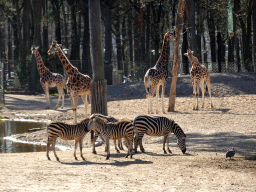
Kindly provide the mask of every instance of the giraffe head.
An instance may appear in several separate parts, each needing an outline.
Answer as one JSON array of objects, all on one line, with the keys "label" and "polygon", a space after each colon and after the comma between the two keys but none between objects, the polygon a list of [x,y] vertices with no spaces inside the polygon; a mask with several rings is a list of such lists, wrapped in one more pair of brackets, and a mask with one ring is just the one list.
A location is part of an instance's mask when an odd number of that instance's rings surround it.
[{"label": "giraffe head", "polygon": [[31,50],[32,54],[35,54],[36,52],[39,48],[39,46],[36,47],[35,45],[32,45]]},{"label": "giraffe head", "polygon": [[168,41],[169,40],[173,40],[175,38],[175,34],[174,33],[169,31],[168,29],[165,35],[164,34],[164,39]]},{"label": "giraffe head", "polygon": [[183,54],[189,58],[192,56],[193,56],[194,51],[191,51],[191,49],[189,49],[186,51],[188,52]]},{"label": "giraffe head", "polygon": [[52,45],[51,44],[50,48],[47,53],[49,54],[47,55],[51,55],[56,53],[59,48],[61,48],[61,44],[57,44],[57,41],[53,40]]}]

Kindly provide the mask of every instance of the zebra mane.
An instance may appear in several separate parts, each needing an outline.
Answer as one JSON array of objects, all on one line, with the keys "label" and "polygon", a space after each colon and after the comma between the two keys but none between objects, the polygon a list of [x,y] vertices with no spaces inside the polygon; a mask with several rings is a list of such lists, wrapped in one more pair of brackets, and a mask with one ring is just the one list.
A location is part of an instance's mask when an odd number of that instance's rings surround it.
[{"label": "zebra mane", "polygon": [[172,125],[173,132],[176,136],[178,138],[184,138],[185,140],[186,136],[186,135],[182,129],[178,124],[173,121],[173,127]]}]

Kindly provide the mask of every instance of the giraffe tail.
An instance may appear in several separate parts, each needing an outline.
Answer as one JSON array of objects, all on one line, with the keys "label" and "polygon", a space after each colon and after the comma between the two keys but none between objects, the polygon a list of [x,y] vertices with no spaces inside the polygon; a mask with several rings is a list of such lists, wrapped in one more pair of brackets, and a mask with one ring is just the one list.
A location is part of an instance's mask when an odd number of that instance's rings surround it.
[{"label": "giraffe tail", "polygon": [[208,92],[208,88],[207,83],[205,87],[205,92]]}]

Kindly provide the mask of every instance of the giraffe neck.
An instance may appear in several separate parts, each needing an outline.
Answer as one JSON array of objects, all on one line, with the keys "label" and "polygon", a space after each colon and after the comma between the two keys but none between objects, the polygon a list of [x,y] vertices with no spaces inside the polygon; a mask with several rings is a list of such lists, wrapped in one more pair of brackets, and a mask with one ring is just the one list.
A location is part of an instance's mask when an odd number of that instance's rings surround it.
[{"label": "giraffe neck", "polygon": [[164,38],[162,47],[161,54],[156,64],[157,69],[158,68],[162,68],[166,66],[167,55],[167,51],[168,43],[169,39],[168,38]]},{"label": "giraffe neck", "polygon": [[58,48],[57,53],[62,64],[68,76],[71,77],[78,71],[77,68],[72,65],[69,60],[63,52],[61,48]]},{"label": "giraffe neck", "polygon": [[195,56],[191,55],[189,58],[190,61],[192,65],[192,67],[196,67],[201,66],[200,62],[198,60]]},{"label": "giraffe neck", "polygon": [[47,70],[48,71],[50,70],[45,66],[41,56],[38,50],[37,51],[36,49],[35,56],[37,63],[38,71],[41,77],[42,76],[43,76]]}]

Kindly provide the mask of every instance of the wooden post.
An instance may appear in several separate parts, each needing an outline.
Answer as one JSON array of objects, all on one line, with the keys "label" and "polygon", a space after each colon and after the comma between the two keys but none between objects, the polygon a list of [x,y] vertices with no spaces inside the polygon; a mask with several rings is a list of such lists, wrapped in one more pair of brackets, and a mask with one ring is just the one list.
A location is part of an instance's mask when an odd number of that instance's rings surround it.
[{"label": "wooden post", "polygon": [[176,21],[175,35],[174,46],[175,46],[174,55],[173,67],[172,74],[172,82],[170,91],[169,100],[168,112],[170,112],[174,111],[175,107],[176,90],[177,78],[178,69],[179,63],[179,51],[180,37],[180,33],[182,29],[183,25],[183,20],[185,4],[185,0],[179,0],[178,8],[177,12]]}]

